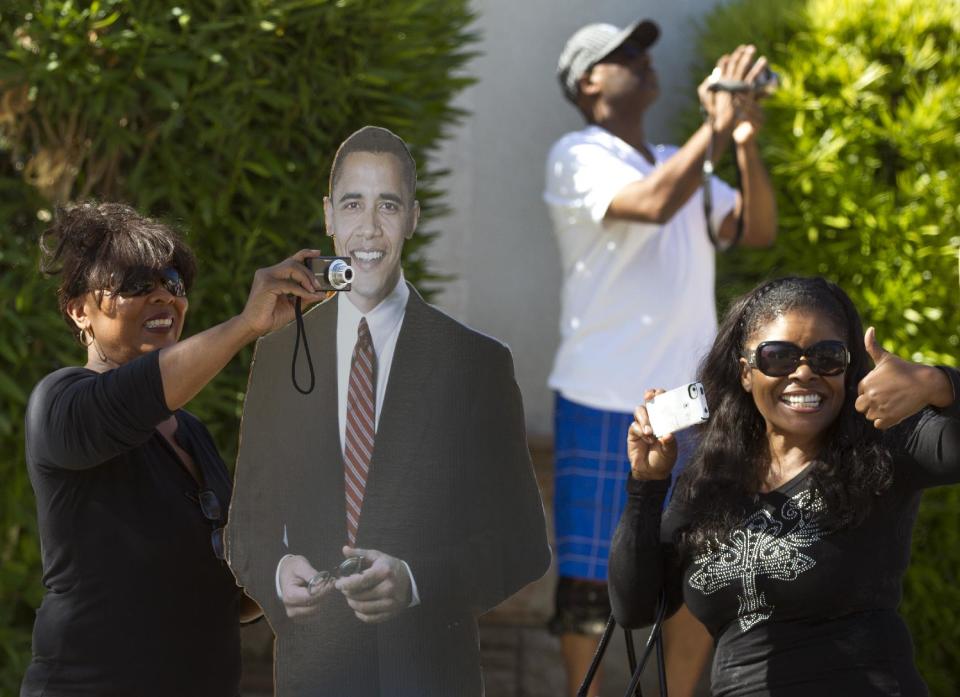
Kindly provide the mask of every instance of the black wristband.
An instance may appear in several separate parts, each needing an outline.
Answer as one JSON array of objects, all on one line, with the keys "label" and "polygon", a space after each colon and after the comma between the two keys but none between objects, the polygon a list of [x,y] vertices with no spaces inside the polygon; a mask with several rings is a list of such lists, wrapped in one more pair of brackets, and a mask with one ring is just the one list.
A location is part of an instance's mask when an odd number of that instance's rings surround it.
[{"label": "black wristband", "polygon": [[627,487],[628,495],[636,497],[647,498],[658,498],[662,501],[665,497],[671,482],[670,476],[664,479],[646,480],[640,480],[630,476],[627,482]]}]

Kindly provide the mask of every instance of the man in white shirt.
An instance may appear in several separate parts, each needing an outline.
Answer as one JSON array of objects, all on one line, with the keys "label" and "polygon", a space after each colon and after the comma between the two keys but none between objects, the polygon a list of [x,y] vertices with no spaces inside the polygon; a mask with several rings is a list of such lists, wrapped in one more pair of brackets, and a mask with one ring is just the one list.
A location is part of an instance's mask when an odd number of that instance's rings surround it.
[{"label": "man in white shirt", "polygon": [[[294,393],[289,376],[295,329],[288,326],[258,342],[244,413],[235,491],[228,530],[229,561],[239,581],[262,606],[276,634],[275,676],[277,695],[478,695],[482,694],[476,617],[544,573],[550,561],[542,509],[526,445],[522,405],[507,347],[465,327],[425,303],[403,279],[401,257],[404,241],[413,235],[420,214],[415,195],[415,164],[402,140],[383,128],[366,127],[346,139],[336,154],[324,207],[327,229],[340,256],[349,256],[355,273],[351,290],[304,315],[305,337],[316,353],[316,387],[309,395]],[[359,559],[360,571],[338,576],[337,567],[347,559]]]},{"label": "man in white shirt", "polygon": [[[624,505],[629,467],[625,451],[626,431],[647,388],[673,388],[694,380],[698,364],[715,335],[714,263],[715,245],[706,226],[701,188],[705,155],[711,150],[714,161],[733,143],[742,178],[742,194],[711,178],[711,225],[721,249],[736,241],[749,246],[768,246],[776,234],[775,199],[755,141],[762,117],[753,93],[710,92],[706,79],[698,91],[708,119],[681,148],[648,143],[642,118],[660,92],[648,50],[660,34],[656,23],[643,19],[623,29],[607,24],[587,25],[570,37],[558,62],[558,77],[565,95],[584,116],[586,128],[563,136],[552,148],[547,161],[545,197],[561,253],[563,269],[561,342],[548,383],[557,393],[555,436],[556,477],[555,496],[556,543],[560,577],[553,628],[560,636],[572,695],[589,662],[609,607],[605,586],[610,539]],[[716,64],[720,80],[752,83],[767,65],[751,46],[741,46]],[[681,433],[681,457],[690,456],[691,442]]]}]

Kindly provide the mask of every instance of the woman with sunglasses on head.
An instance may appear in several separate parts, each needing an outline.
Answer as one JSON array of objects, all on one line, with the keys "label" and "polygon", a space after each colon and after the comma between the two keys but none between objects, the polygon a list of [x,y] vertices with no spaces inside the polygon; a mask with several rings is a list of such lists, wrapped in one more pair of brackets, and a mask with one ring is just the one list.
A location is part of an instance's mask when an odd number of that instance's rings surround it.
[{"label": "woman with sunglasses on head", "polygon": [[223,559],[223,529],[231,491],[229,475],[205,426],[182,407],[206,385],[245,344],[294,318],[290,294],[311,303],[321,298],[303,261],[320,253],[305,250],[275,266],[257,271],[244,311],[223,323],[179,342],[188,306],[187,293],[195,276],[192,252],[172,230],[124,205],[84,203],[62,211],[43,238],[44,271],[59,274],[59,309],[86,352],[86,366],[59,369],[41,380],[29,398],[26,419],[26,460],[37,501],[45,593],[34,627],[33,658],[21,688],[21,696],[123,695],[236,696],[240,686],[239,622],[257,617],[260,609],[241,593]]},{"label": "woman with sunglasses on head", "polygon": [[711,413],[692,463],[680,476],[672,500],[661,517],[661,509],[677,452],[673,436],[654,437],[644,407],[638,407],[627,444],[632,467],[628,504],[615,535],[611,557],[611,601],[618,621],[630,627],[652,623],[662,588],[668,615],[684,601],[715,638],[712,689],[715,695],[826,695],[925,695],[927,690],[915,667],[909,630],[896,611],[909,558],[912,527],[924,488],[960,482],[960,375],[956,370],[914,364],[883,351],[872,328],[863,334],[860,318],[848,297],[838,286],[818,278],[785,278],[762,285],[733,304],[700,371]]}]

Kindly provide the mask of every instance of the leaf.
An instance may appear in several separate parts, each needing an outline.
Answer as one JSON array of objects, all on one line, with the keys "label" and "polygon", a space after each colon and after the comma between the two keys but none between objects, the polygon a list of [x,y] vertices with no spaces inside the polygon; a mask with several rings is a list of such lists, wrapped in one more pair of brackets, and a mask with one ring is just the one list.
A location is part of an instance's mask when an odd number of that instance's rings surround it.
[{"label": "leaf", "polygon": [[0,372],[0,394],[6,398],[17,404],[26,405],[26,390],[9,376],[4,372]]},{"label": "leaf", "polygon": [[[103,19],[94,22],[90,24],[91,29],[96,30],[104,29],[114,24],[121,15],[119,11],[115,11]],[[91,7],[91,14],[94,13]]]}]

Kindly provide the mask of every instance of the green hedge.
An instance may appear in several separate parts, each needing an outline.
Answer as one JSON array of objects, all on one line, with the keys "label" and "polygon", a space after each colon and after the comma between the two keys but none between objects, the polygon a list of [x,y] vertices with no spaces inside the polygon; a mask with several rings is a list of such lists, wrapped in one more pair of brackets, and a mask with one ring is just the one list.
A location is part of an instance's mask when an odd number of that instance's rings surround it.
[{"label": "green hedge", "polygon": [[[702,78],[717,57],[739,43],[755,42],[782,77],[782,89],[766,103],[766,124],[760,142],[777,191],[781,233],[773,250],[736,252],[721,259],[718,272],[721,304],[767,277],[792,273],[827,276],[847,289],[868,324],[874,324],[886,348],[912,360],[956,365],[960,334],[960,296],[958,292],[960,129],[960,2],[956,0],[809,0],[802,2],[739,0],[715,9],[702,24],[696,75]],[[960,490],[955,486],[926,494],[914,537],[913,556],[902,607],[915,639],[919,666],[934,695],[956,695],[960,663]]]},{"label": "green hedge", "polygon": [[[437,171],[423,171],[429,154],[459,115],[451,98],[470,81],[460,73],[475,37],[465,29],[471,19],[466,0],[276,0],[167,3],[154,0],[103,0],[83,4],[64,0],[4,0],[0,8],[0,358],[0,665],[0,694],[15,694],[28,657],[33,615],[41,596],[34,502],[23,460],[23,410],[30,389],[42,375],[62,365],[83,363],[85,354],[72,342],[56,311],[53,283],[37,277],[37,235],[57,202],[88,196],[125,201],[184,230],[199,259],[199,276],[191,301],[187,333],[199,331],[240,310],[255,268],[275,262],[304,246],[328,246],[322,228],[322,198],[332,156],[341,139],[366,123],[387,126],[410,143],[421,169],[420,199],[425,208],[421,231],[442,211]],[[250,351],[246,351],[189,406],[208,424],[227,462],[232,462]],[[437,282],[422,254],[430,234],[420,234],[405,248],[405,269],[414,282]]]}]

